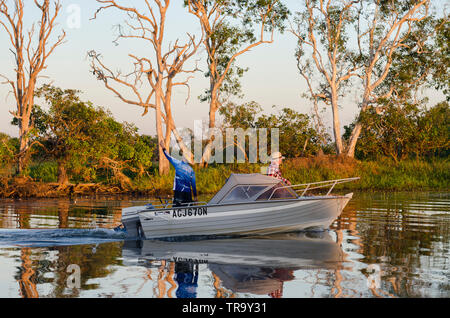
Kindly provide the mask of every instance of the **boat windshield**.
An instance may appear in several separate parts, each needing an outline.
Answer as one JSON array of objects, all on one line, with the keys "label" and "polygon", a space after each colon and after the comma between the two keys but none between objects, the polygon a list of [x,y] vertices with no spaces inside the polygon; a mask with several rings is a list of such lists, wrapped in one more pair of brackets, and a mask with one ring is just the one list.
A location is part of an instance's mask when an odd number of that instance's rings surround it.
[{"label": "boat windshield", "polygon": [[297,196],[295,192],[289,188],[282,188],[286,186],[284,183],[280,182],[274,186],[269,187],[260,185],[245,185],[237,186],[226,195],[221,201],[221,203],[251,202],[256,201],[272,200],[281,199],[295,199]]},{"label": "boat windshield", "polygon": [[241,185],[243,186],[238,186],[233,189],[230,193],[226,195],[224,199],[221,200],[222,203],[238,202],[247,201],[254,201],[257,195],[266,189],[267,189],[267,186],[249,185]]},{"label": "boat windshield", "polygon": [[[280,183],[280,180],[270,176],[258,174],[231,174],[223,186],[210,200],[207,204],[212,204],[246,202],[255,202],[261,195],[267,191],[272,191],[276,185]],[[287,197],[296,197],[294,192],[294,194]],[[270,197],[271,192],[268,196]]]},{"label": "boat windshield", "polygon": [[281,182],[265,191],[255,200],[260,201],[280,199],[293,199],[297,198],[297,196],[295,192],[290,188],[286,188],[286,185],[282,182]]}]

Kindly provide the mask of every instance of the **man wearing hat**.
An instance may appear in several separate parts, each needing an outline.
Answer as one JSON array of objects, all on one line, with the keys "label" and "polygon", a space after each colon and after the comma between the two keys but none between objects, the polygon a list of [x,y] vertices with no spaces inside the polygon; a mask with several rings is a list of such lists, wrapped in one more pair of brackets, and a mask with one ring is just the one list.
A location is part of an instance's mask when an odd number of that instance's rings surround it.
[{"label": "man wearing hat", "polygon": [[267,175],[270,176],[277,178],[283,181],[286,185],[291,185],[291,183],[288,179],[283,178],[280,170],[280,165],[282,164],[282,160],[285,159],[280,152],[273,152],[271,158],[271,163],[268,168],[267,171]]}]

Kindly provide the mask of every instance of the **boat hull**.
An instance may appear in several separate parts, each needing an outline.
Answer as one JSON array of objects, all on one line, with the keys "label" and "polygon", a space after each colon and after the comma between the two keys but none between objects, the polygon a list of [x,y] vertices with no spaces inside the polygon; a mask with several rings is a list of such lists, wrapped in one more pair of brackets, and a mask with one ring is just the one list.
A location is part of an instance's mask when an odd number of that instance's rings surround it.
[{"label": "boat hull", "polygon": [[263,235],[277,233],[298,231],[312,228],[327,229],[340,214],[353,195],[349,194],[344,196],[309,197],[292,200],[282,200],[220,205],[210,205],[153,210],[137,207],[129,209],[124,209],[122,220],[130,236],[143,237],[148,239],[157,238],[188,236],[233,235]]}]

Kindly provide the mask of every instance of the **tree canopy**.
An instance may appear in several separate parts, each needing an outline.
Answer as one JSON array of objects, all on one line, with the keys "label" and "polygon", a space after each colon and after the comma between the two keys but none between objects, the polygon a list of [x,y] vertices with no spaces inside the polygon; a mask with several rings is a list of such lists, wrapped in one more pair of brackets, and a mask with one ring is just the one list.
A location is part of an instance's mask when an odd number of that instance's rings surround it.
[{"label": "tree canopy", "polygon": [[122,186],[126,186],[129,181],[125,172],[132,172],[141,176],[152,164],[153,147],[152,140],[145,136],[140,136],[137,132],[137,128],[130,124],[117,122],[109,112],[100,107],[96,107],[91,103],[80,100],[78,91],[69,89],[65,90],[56,87],[45,85],[37,91],[37,97],[42,97],[49,106],[49,110],[44,112],[43,107],[37,106],[36,125],[39,129],[38,137],[45,149],[46,156],[58,163],[58,181],[65,184],[70,179],[81,181],[89,181],[96,180],[99,173],[115,178]]}]

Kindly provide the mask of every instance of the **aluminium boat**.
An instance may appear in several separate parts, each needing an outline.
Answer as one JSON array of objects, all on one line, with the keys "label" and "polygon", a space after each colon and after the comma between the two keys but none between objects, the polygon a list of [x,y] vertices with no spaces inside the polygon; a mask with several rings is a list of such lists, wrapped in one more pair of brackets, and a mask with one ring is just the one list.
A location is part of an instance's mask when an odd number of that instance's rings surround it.
[{"label": "aluminium boat", "polygon": [[[287,185],[276,178],[260,174],[231,174],[222,188],[207,202],[195,202],[180,206],[174,206],[170,203],[156,205],[152,204],[126,208],[122,209],[122,223],[128,235],[145,239],[151,239],[187,236],[245,235],[263,235],[314,229],[327,229],[340,214],[352,197],[352,193],[344,195],[331,195],[332,191],[337,184],[356,180],[360,178],[351,178],[294,185]],[[324,189],[329,191],[325,194],[312,196],[313,190]]]}]

